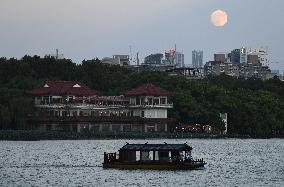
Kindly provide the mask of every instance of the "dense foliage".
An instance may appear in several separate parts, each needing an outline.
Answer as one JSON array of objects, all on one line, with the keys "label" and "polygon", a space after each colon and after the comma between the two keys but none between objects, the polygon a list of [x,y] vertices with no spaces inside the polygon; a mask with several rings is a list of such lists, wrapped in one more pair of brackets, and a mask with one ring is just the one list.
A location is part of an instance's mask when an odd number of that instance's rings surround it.
[{"label": "dense foliage", "polygon": [[208,124],[213,126],[217,129],[223,129],[223,124],[219,116],[220,111],[228,113],[229,132],[239,134],[247,134],[255,136],[263,136],[268,137],[283,132],[284,122],[284,83],[277,79],[265,81],[257,80],[249,80],[237,79],[223,75],[218,77],[210,77],[206,79],[197,81],[190,81],[181,76],[169,76],[164,72],[143,71],[139,73],[123,67],[116,66],[102,65],[98,59],[88,61],[84,61],[80,64],[76,64],[69,60],[56,60],[52,58],[45,58],[25,56],[21,60],[13,59],[0,58],[0,129],[17,129],[21,127],[27,114],[32,112],[33,108],[32,100],[25,93],[25,91],[42,85],[44,80],[76,80],[84,82],[104,95],[114,95],[121,94],[128,89],[149,82],[156,84],[175,93],[173,98],[174,105],[174,109],[170,112],[170,116],[176,118],[179,122]]}]

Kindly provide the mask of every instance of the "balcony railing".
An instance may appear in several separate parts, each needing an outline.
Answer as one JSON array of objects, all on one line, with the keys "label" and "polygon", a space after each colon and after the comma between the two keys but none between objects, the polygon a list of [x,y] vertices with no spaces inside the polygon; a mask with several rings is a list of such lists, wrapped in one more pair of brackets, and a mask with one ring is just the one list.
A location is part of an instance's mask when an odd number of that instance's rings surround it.
[{"label": "balcony railing", "polygon": [[128,106],[132,107],[137,108],[135,107],[140,108],[173,108],[173,103],[163,104],[148,104],[144,103],[144,104],[137,105],[135,104],[131,104]]},{"label": "balcony railing", "polygon": [[138,105],[134,104],[125,104],[101,105],[96,104],[80,103],[65,103],[67,104],[59,103],[52,103],[50,104],[41,104],[35,105],[36,107],[41,108],[51,108],[49,109],[55,108],[53,109],[60,108],[65,108],[84,109],[103,109],[128,108],[128,107],[135,108],[173,108],[173,104],[172,103],[164,104],[151,104],[153,105],[147,104],[142,104]]},{"label": "balcony railing", "polygon": [[168,123],[175,122],[175,120],[171,118],[148,118],[123,116],[59,116],[55,117],[49,116],[29,116],[26,118],[28,122],[34,122],[61,123],[69,123],[84,122],[88,123],[103,122],[111,122],[124,123],[142,123],[146,122],[157,123]]}]

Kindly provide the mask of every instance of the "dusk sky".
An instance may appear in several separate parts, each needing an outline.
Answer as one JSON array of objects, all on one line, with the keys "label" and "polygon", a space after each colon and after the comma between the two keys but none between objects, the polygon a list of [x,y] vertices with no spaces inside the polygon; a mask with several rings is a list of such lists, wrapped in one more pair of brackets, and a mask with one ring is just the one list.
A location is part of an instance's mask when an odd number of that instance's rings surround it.
[{"label": "dusk sky", "polygon": [[[79,63],[84,59],[100,58],[117,54],[128,54],[130,44],[134,52],[139,51],[142,59],[149,54],[172,48],[177,44],[177,49],[185,53],[185,64],[191,64],[191,51],[195,49],[203,49],[205,61],[212,59],[215,52],[226,52],[242,46],[255,47],[265,46],[269,47],[269,57],[271,62],[281,62],[271,64],[272,68],[284,69],[284,39],[283,35],[284,31],[284,0],[279,0],[0,0],[0,56],[20,58],[26,54],[43,56],[49,53],[53,53],[57,47],[67,58],[71,58],[74,62]],[[224,27],[214,27],[210,20],[211,13],[218,8],[228,13],[228,24]]]}]

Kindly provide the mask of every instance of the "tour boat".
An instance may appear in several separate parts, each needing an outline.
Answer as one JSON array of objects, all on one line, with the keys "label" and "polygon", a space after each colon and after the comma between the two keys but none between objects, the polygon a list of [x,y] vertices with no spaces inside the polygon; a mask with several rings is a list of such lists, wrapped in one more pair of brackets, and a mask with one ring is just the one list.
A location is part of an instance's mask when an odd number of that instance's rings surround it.
[{"label": "tour boat", "polygon": [[121,148],[120,147],[119,153],[104,153],[104,159],[103,168],[129,169],[139,169],[162,170],[189,170],[203,168],[206,163],[203,159],[198,159],[194,160],[191,155],[192,147],[187,144],[166,144],[168,143],[160,144],[147,144],[149,143],[141,144],[130,144],[128,143]]}]

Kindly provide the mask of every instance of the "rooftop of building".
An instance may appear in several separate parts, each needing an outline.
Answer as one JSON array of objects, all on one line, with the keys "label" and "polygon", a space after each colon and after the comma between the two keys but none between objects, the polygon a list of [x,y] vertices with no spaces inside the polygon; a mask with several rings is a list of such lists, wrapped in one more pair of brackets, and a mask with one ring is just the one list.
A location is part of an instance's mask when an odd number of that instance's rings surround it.
[{"label": "rooftop of building", "polygon": [[[27,94],[35,96],[46,95],[74,95],[78,97],[77,99],[85,100],[83,96],[87,96],[90,97],[90,96],[96,100],[123,100],[123,96],[104,96],[98,97],[99,93],[99,92],[90,88],[85,84],[81,82],[75,81],[45,81],[44,85],[42,87],[33,89],[29,91],[27,91]],[[171,96],[174,94],[170,92],[151,83],[146,83],[148,84],[143,84],[143,85],[136,88],[130,89],[129,90],[125,92],[125,96]]]},{"label": "rooftop of building", "polygon": [[172,93],[153,84],[149,83],[148,83],[139,87],[128,90],[125,94],[127,96],[169,96],[173,95]]},{"label": "rooftop of building", "polygon": [[45,81],[45,84],[40,88],[36,88],[27,92],[28,94],[33,95],[53,95],[51,94],[62,95],[69,94],[77,96],[93,96],[98,95],[99,92],[88,87],[88,86],[81,82],[75,81]]}]

